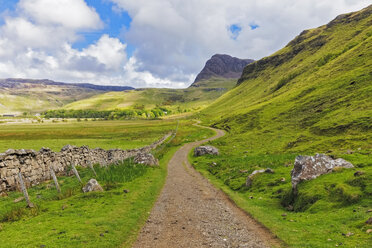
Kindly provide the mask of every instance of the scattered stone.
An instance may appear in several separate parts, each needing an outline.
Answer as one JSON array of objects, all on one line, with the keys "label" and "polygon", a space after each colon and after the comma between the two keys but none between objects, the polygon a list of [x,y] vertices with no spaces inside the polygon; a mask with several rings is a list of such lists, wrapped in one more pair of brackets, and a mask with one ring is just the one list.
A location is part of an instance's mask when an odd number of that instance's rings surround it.
[{"label": "scattered stone", "polygon": [[289,205],[285,208],[289,211],[294,211],[294,207],[291,205]]},{"label": "scattered stone", "polygon": [[8,194],[5,192],[1,192],[0,195],[0,197],[8,197]]},{"label": "scattered stone", "polygon": [[42,197],[42,195],[41,194],[37,194],[36,197],[37,199],[41,199]]},{"label": "scattered stone", "polygon": [[265,169],[257,170],[253,171],[247,178],[246,181],[246,187],[251,187],[253,182],[253,179],[254,175],[262,173],[274,173],[274,170],[270,168]]},{"label": "scattered stone", "polygon": [[124,189],[123,191],[124,193],[128,193],[131,192],[127,189]]},{"label": "scattered stone", "polygon": [[372,212],[372,209],[369,209],[365,212],[369,213]]},{"label": "scattered stone", "polygon": [[104,233],[100,233],[100,236],[103,237],[104,237]]},{"label": "scattered stone", "polygon": [[14,203],[17,203],[23,201],[25,198],[22,196],[14,200]]},{"label": "scattered stone", "polygon": [[285,182],[287,180],[285,178],[281,178],[280,180],[281,182]]},{"label": "scattered stone", "polygon": [[134,162],[138,164],[142,164],[150,166],[159,166],[159,161],[150,153],[139,153],[135,156],[134,161]]},{"label": "scattered stone", "polygon": [[194,149],[194,156],[196,157],[198,156],[202,156],[208,154],[215,155],[219,155],[219,151],[216,147],[210,146],[199,146]]},{"label": "scattered stone", "polygon": [[254,199],[254,197],[253,196],[249,196],[249,199]]},{"label": "scattered stone", "polygon": [[248,173],[248,170],[241,170],[238,172],[243,173]]},{"label": "scattered stone", "polygon": [[372,229],[368,229],[366,232],[367,234],[372,233]]},{"label": "scattered stone", "polygon": [[366,173],[362,171],[356,171],[354,174],[355,177],[361,176],[362,175]]},{"label": "scattered stone", "polygon": [[88,183],[84,186],[82,190],[83,190],[84,193],[88,192],[99,191],[103,191],[103,189],[97,181],[96,179],[90,179]]},{"label": "scattered stone", "polygon": [[69,206],[67,205],[63,205],[62,208],[62,210],[64,210]]},{"label": "scattered stone", "polygon": [[372,223],[372,217],[371,217],[364,223],[371,225]]},{"label": "scattered stone", "polygon": [[333,159],[329,156],[322,154],[317,154],[314,156],[297,156],[294,164],[294,168],[291,172],[292,182],[292,186],[295,190],[298,183],[304,180],[309,180],[314,179],[321,175],[332,172],[335,168],[339,167],[346,168],[353,168],[354,166],[349,162],[341,158]]},{"label": "scattered stone", "polygon": [[350,232],[349,231],[346,235],[346,237],[349,237],[354,235],[354,233]]},{"label": "scattered stone", "polygon": [[45,245],[40,245],[40,248],[45,248],[47,246]]},{"label": "scattered stone", "polygon": [[288,215],[285,213],[284,213],[280,216],[285,217]]},{"label": "scattered stone", "polygon": [[360,147],[356,150],[360,151],[362,148]]},{"label": "scattered stone", "polygon": [[346,154],[353,154],[355,152],[352,150],[348,149],[346,152]]}]

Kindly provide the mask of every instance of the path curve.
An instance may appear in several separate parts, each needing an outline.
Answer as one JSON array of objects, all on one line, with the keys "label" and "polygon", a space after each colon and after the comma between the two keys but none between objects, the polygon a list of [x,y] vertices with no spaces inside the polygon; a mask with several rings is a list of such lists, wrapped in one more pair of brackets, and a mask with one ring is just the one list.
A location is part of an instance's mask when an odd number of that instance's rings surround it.
[{"label": "path curve", "polygon": [[247,215],[244,211],[235,206],[224,193],[214,187],[200,174],[192,168],[188,161],[188,155],[191,149],[194,147],[223,136],[224,131],[207,127],[198,126],[204,128],[208,128],[218,133],[213,137],[200,141],[185,144],[174,154],[168,165],[168,173],[165,185],[158,199],[153,208],[149,218],[142,229],[136,242],[133,247],[136,248],[144,248],[148,247],[155,248],[177,248],[182,247],[186,248],[209,247],[269,247],[274,244],[280,243],[264,228]]}]

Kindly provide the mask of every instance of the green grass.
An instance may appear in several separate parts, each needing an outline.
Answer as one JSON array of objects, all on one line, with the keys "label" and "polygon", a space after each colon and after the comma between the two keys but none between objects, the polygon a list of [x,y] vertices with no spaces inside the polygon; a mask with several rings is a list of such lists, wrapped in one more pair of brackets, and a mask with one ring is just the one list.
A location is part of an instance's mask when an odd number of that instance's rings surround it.
[{"label": "green grass", "polygon": [[[234,201],[271,230],[276,235],[292,247],[333,247],[341,243],[346,247],[369,247],[372,236],[365,231],[372,228],[364,223],[372,214],[365,212],[372,207],[371,183],[372,179],[372,83],[372,40],[371,36],[372,8],[367,9],[350,15],[332,24],[303,32],[285,47],[272,55],[249,65],[245,69],[238,85],[218,99],[198,115],[204,123],[227,131],[226,136],[210,143],[220,149],[221,155],[217,157],[192,158],[194,166],[219,187],[229,194]],[[314,155],[316,152],[344,158],[354,164],[357,168],[341,170],[307,182],[300,183],[298,196],[294,198],[291,192],[290,173],[293,167],[294,158],[298,155]],[[262,174],[254,177],[252,187],[248,189],[244,185],[247,176],[254,170],[268,167],[275,169],[275,174]],[[356,177],[352,174],[358,170],[366,173],[360,177]],[[351,237],[342,236],[349,232],[354,233]]]},{"label": "green grass", "polygon": [[[0,238],[2,247],[39,247],[43,244],[47,247],[130,247],[135,240],[140,229],[147,219],[150,211],[165,181],[167,171],[166,166],[172,155],[187,140],[192,141],[213,135],[212,131],[197,128],[191,125],[191,121],[180,121],[179,130],[176,137],[153,153],[160,159],[160,166],[155,168],[132,164],[129,160],[122,164],[103,168],[95,167],[98,181],[104,187],[105,191],[85,194],[81,192],[81,186],[75,177],[59,177],[59,181],[62,188],[62,194],[57,193],[52,182],[47,182],[29,189],[31,201],[36,204],[36,208],[30,209],[25,208],[25,202],[14,203],[13,200],[20,196],[20,192],[10,192],[8,197],[0,198]],[[90,178],[94,177],[90,169],[78,168],[83,182],[87,182]],[[123,189],[128,189],[130,193],[124,193]],[[142,125],[142,130],[149,128]]]},{"label": "green grass", "polygon": [[66,104],[93,96],[97,94],[102,94],[102,91],[76,87],[77,86],[63,85],[52,85],[24,84],[25,88],[0,88],[0,114],[14,114],[21,115],[25,112],[35,114],[53,108],[58,108]]},{"label": "green grass", "polygon": [[[293,159],[295,155],[289,154],[269,155],[265,154],[234,156],[224,153],[220,156],[214,157],[194,158],[191,153],[189,157],[194,167],[212,182],[215,186],[220,188],[232,198],[240,207],[248,212],[257,220],[267,227],[276,235],[291,247],[333,247],[342,243],[344,247],[369,247],[371,240],[370,234],[365,232],[372,227],[364,223],[371,215],[366,211],[372,207],[372,166],[367,166],[324,175],[314,180],[299,184],[299,195],[294,202],[291,196],[290,172],[292,168]],[[274,174],[260,174],[254,177],[252,188],[244,187],[247,176],[254,170],[268,167],[274,169]],[[358,170],[362,171],[366,174],[359,177],[352,175]],[[294,211],[287,211],[288,202],[294,205]],[[355,234],[349,237],[343,236],[350,232]],[[281,178],[285,178],[284,183]]]},{"label": "green grass", "polygon": [[154,121],[138,120],[136,121],[87,121],[78,122],[74,121],[55,123],[19,124],[1,124],[0,133],[0,152],[3,152],[10,148],[15,149],[33,149],[38,150],[42,147],[48,147],[55,151],[59,151],[63,146],[69,144],[77,146],[87,145],[92,148],[100,147],[104,149],[111,149],[115,148],[126,149],[136,148],[148,145],[160,138],[171,130],[175,129],[177,124],[175,120],[163,121]]},{"label": "green grass", "polygon": [[160,106],[165,107],[175,113],[179,112],[200,110],[201,108],[205,107],[236,84],[236,80],[217,78],[210,79],[200,83],[200,87],[193,87],[185,89],[160,89],[150,88],[134,90],[122,92],[111,92],[95,96],[71,103],[63,107],[67,109],[87,109],[102,110],[125,109],[142,106],[146,109],[151,109]]}]

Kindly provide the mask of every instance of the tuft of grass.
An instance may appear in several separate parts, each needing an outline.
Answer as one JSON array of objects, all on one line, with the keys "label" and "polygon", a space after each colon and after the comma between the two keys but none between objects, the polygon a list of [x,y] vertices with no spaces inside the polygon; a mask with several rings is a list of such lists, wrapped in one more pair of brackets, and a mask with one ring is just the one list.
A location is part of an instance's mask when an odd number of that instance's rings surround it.
[{"label": "tuft of grass", "polygon": [[149,166],[144,165],[140,164],[134,164],[130,158],[117,165],[111,165],[106,167],[96,166],[95,167],[96,172],[98,181],[110,184],[119,183],[124,183],[129,182],[137,178],[142,176],[150,169]]}]

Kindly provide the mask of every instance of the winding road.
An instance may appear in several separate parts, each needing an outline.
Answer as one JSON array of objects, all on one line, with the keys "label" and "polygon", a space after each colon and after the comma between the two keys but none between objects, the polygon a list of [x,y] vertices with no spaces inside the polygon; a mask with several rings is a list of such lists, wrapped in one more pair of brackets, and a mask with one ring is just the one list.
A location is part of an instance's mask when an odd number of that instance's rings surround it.
[{"label": "winding road", "polygon": [[190,151],[194,147],[223,136],[225,131],[210,128],[218,133],[213,137],[200,141],[184,144],[173,156],[168,165],[168,173],[165,185],[158,199],[153,208],[149,218],[140,233],[136,242],[133,247],[138,248],[154,247],[169,248],[188,247],[186,248],[209,247],[266,247],[277,246],[279,242],[272,234],[251,218],[243,211],[234,205],[225,194],[213,186],[190,165],[187,158]]}]

